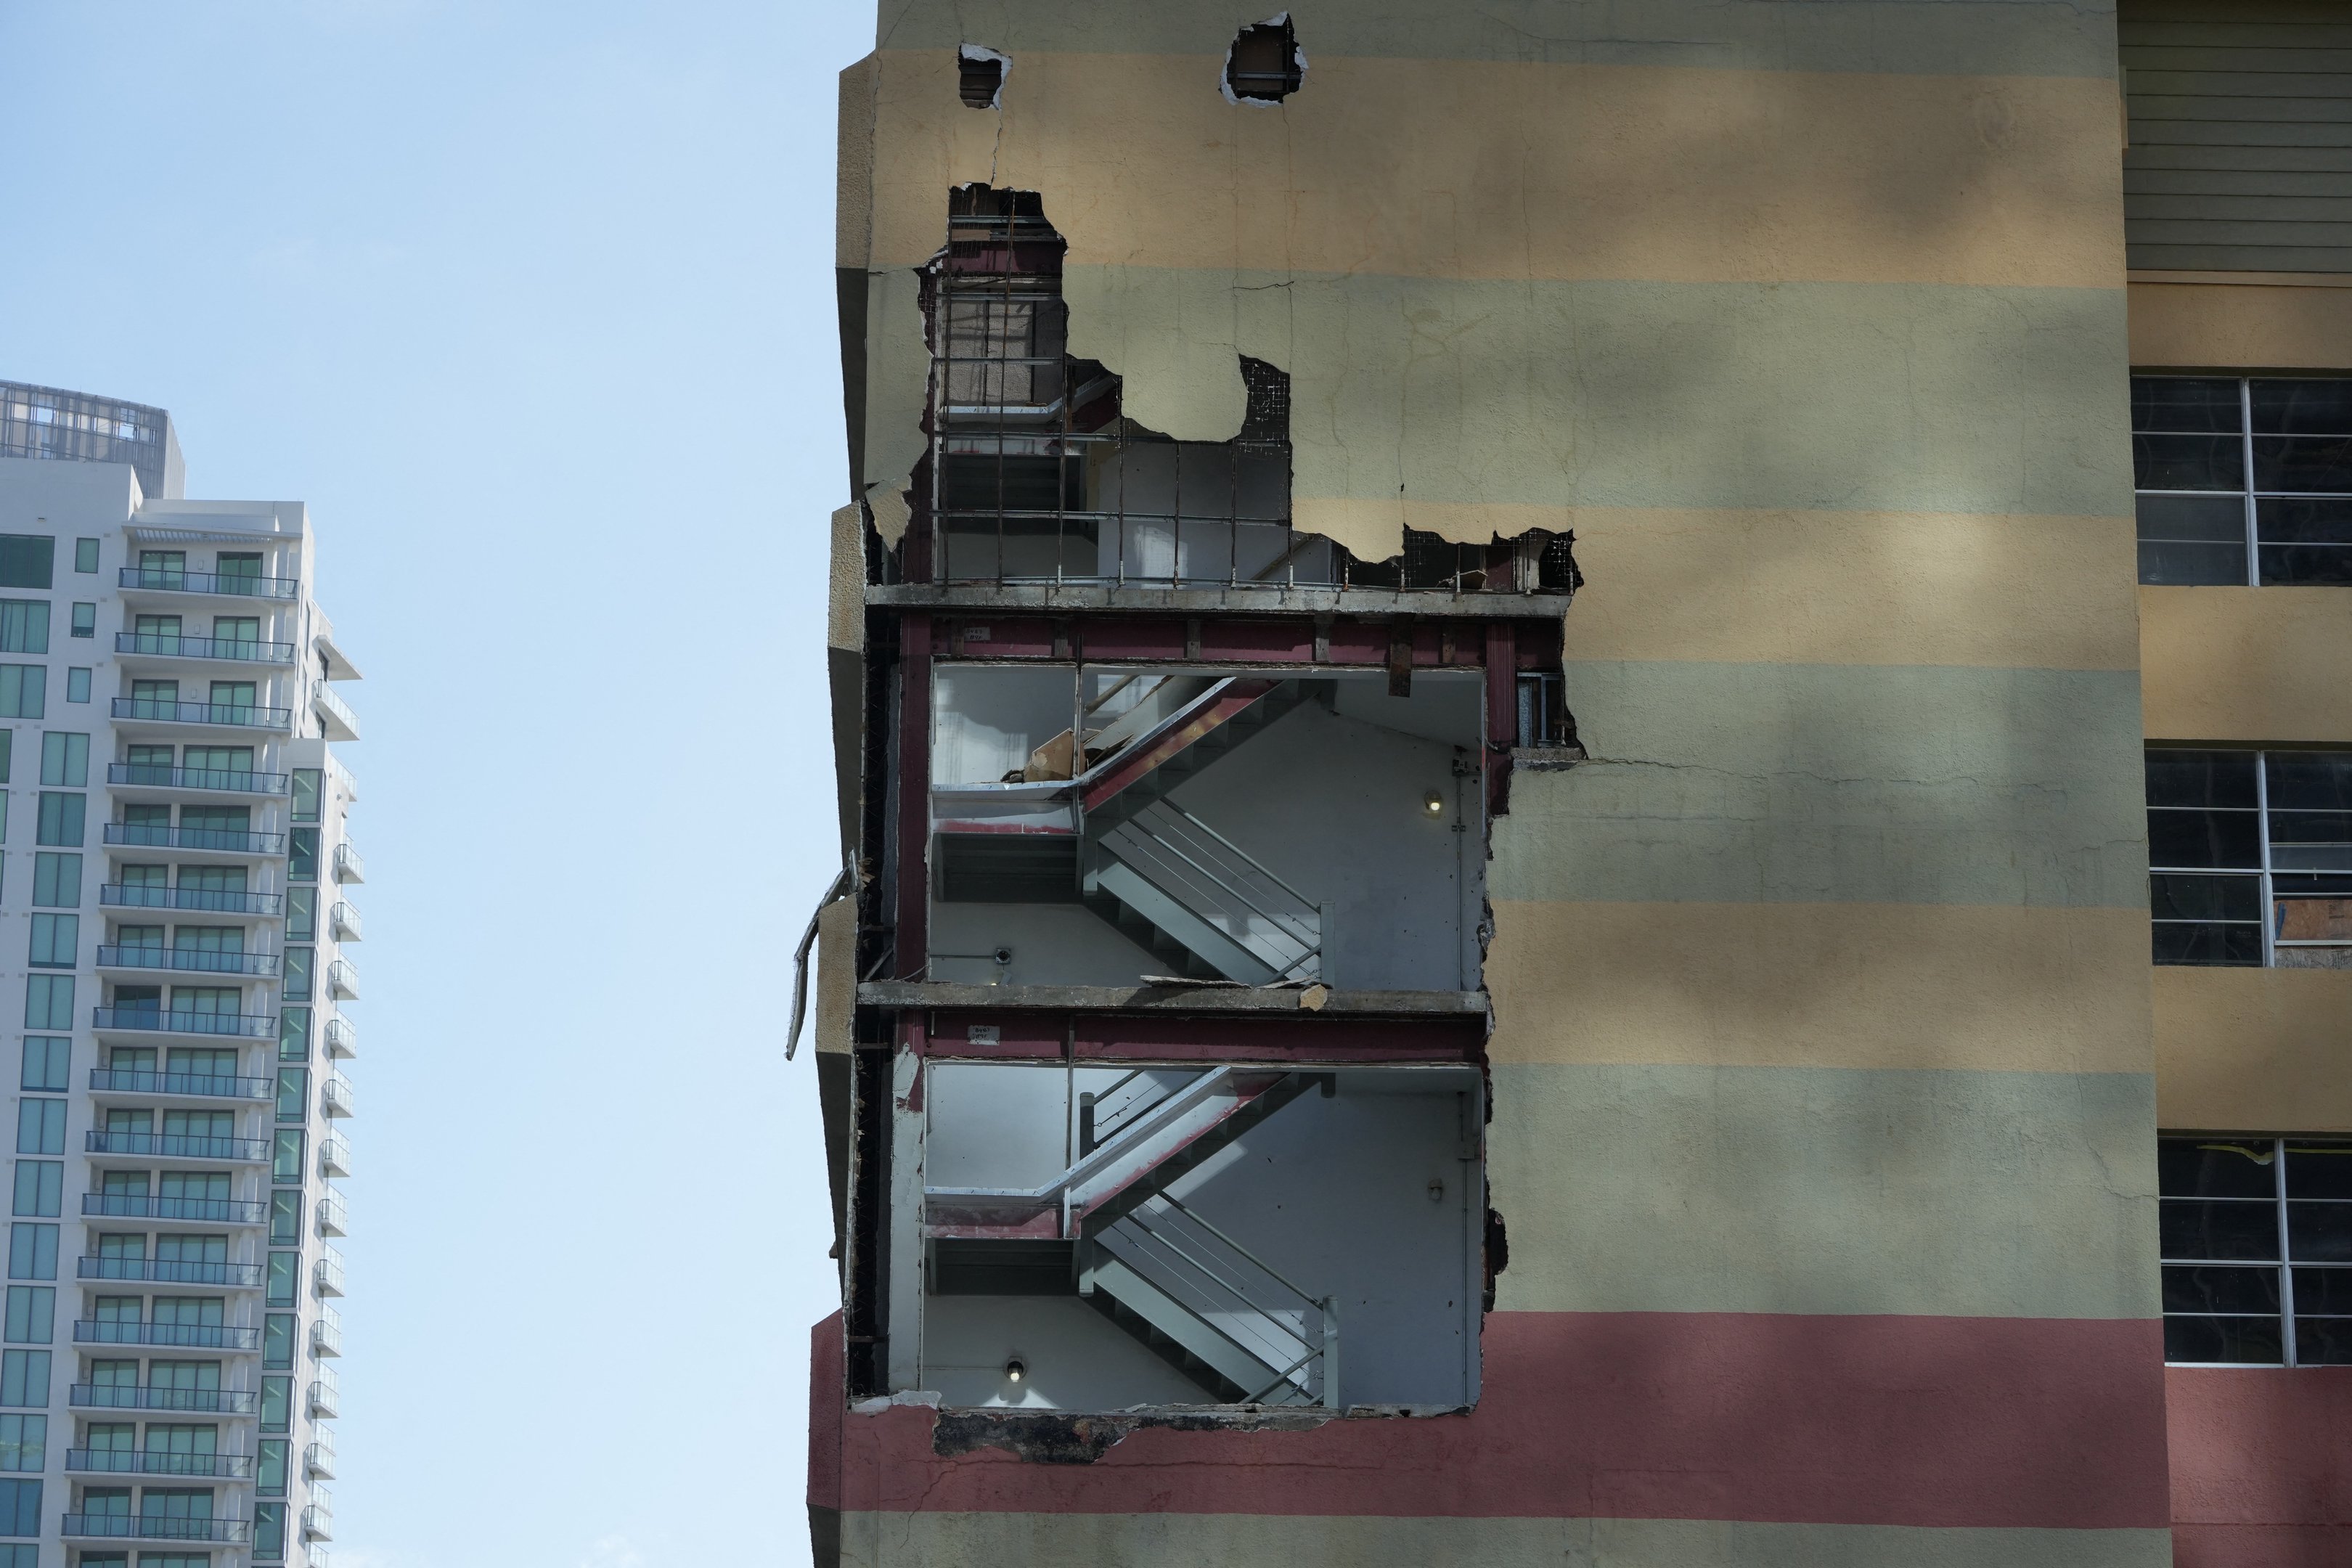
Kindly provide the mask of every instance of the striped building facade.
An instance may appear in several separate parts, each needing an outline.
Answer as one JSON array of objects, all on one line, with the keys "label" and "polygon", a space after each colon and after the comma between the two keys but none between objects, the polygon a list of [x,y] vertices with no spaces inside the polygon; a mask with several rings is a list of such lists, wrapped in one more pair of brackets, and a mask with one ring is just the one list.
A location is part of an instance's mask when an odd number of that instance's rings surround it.
[{"label": "striped building facade", "polygon": [[[866,890],[824,912],[817,1028],[847,1306],[814,1334],[809,1502],[820,1563],[1755,1568],[2295,1568],[2352,1560],[2351,1371],[2167,1364],[2158,1134],[2352,1131],[2347,969],[2150,965],[2147,746],[2352,746],[2352,631],[2341,587],[2137,585],[2133,374],[2352,371],[2352,296],[2312,283],[2126,270],[2126,96],[2168,60],[2124,68],[2135,25],[2162,51],[2179,17],[2045,1],[1349,1],[1288,13],[1295,83],[1266,102],[1233,89],[1254,10],[1235,4],[895,0],[842,89],[839,269],[854,504],[835,516],[832,655],[845,841]],[[1120,615],[1166,619],[1174,663],[1210,658],[1226,623],[1292,628],[1302,667],[1339,669],[1348,625],[1404,626],[1367,658],[1421,674],[1515,647],[1520,730],[1488,709],[1475,1038],[1449,1056],[1482,1075],[1490,1306],[1476,1315],[1475,1397],[1448,1411],[1066,1411],[1020,1431],[976,1421],[901,1367],[908,1271],[936,1268],[896,1189],[940,1040],[1011,1042],[1026,1019],[1079,1061],[1091,1021],[1116,1035],[1122,1012],[1097,992],[951,988],[887,886],[925,887],[918,731],[919,660],[1095,647]],[[1227,589],[1016,583],[1007,543],[983,583],[949,569],[943,268],[972,189],[1057,238],[1068,356],[1118,378],[1125,418],[1181,444],[1246,441],[1263,365],[1287,378],[1288,524],[1358,563],[1573,535],[1574,601],[1396,582],[1255,598],[1238,566]],[[1433,1028],[1420,1002],[1350,1002],[1352,976],[1297,1027],[1346,1061],[1371,1028]],[[1527,690],[1557,690],[1569,726],[1530,734]]]}]

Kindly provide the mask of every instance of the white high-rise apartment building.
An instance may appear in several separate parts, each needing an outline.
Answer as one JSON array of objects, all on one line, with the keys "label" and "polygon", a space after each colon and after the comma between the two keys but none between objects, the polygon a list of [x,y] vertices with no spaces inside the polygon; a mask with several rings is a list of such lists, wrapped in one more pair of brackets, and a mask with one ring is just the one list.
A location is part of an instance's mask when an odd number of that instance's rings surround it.
[{"label": "white high-rise apartment building", "polygon": [[356,727],[331,682],[357,679],[312,596],[312,540],[302,504],[183,500],[176,445],[163,410],[0,382],[0,1071],[16,1075],[5,1314],[0,1342],[0,1568],[299,1568],[326,1562],[333,1461],[345,1208],[333,1178],[345,1174],[356,974],[348,952],[362,931],[349,896],[362,869],[346,828],[357,789],[335,752]]}]

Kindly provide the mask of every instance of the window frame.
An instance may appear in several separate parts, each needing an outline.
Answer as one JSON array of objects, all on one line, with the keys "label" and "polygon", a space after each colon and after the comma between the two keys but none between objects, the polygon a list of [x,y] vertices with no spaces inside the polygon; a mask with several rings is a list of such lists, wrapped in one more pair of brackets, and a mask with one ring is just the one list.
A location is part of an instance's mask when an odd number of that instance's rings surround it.
[{"label": "window frame", "polygon": [[[2280,383],[2323,381],[2352,381],[2352,375],[2256,375],[2195,374],[2133,370],[2129,378],[2135,389],[2140,382],[2235,382],[2238,393],[2241,485],[2237,490],[2145,489],[2140,485],[2135,452],[2135,510],[2142,500],[2149,496],[2231,498],[2240,501],[2245,563],[2243,584],[2168,584],[2149,583],[2145,574],[2138,577],[2141,585],[2275,586],[2352,586],[2347,583],[2290,582],[2265,584],[2263,577],[2260,510],[2263,500],[2337,500],[2352,513],[2352,490],[2264,490],[2259,487],[2254,443],[2264,436],[2282,433],[2254,431],[2252,387],[2257,382]],[[2140,437],[2190,434],[2183,431],[2141,431],[2132,417],[2130,434],[2136,448]],[[2352,544],[2345,547],[2346,557],[2352,560]]]},{"label": "window frame", "polygon": [[[2311,1361],[2300,1358],[2294,1285],[2295,1270],[2339,1270],[2352,1278],[2352,1260],[2299,1259],[2294,1255],[2290,1204],[2328,1202],[2352,1204],[2352,1200],[2296,1198],[2292,1194],[2286,1163],[2291,1142],[2345,1143],[2347,1139],[2325,1134],[2257,1134],[2200,1132],[2160,1131],[2159,1142],[2213,1142],[2235,1145],[2271,1144],[2272,1195],[2267,1199],[2249,1197],[2237,1198],[2165,1193],[2159,1182],[2159,1202],[2269,1204],[2274,1212],[2277,1258],[2183,1258],[2168,1256],[2159,1241],[2159,1268],[2273,1268],[2277,1271],[2281,1360],[2274,1362],[2194,1362],[2166,1359],[2167,1366],[2202,1367],[2299,1367],[2352,1365],[2352,1361]],[[2242,1318],[2263,1316],[2256,1313],[2177,1312],[2166,1308],[2162,1318]]]},{"label": "window frame", "polygon": [[[2341,949],[2347,943],[2329,940],[2283,938],[2279,934],[2277,876],[2333,876],[2306,867],[2280,868],[2274,865],[2270,784],[2270,760],[2274,756],[2295,756],[2327,752],[2332,748],[2309,746],[2248,748],[2204,745],[2146,745],[2143,757],[2163,752],[2240,756],[2251,759],[2254,788],[2254,817],[2257,864],[2250,867],[2176,866],[2158,863],[2154,856],[2155,816],[2158,811],[2245,810],[2242,806],[2197,808],[2146,805],[2150,847],[2149,865],[2152,962],[2162,967],[2253,967],[2279,969],[2278,949]],[[2252,879],[2258,894],[2261,959],[2259,965],[2168,962],[2153,958],[2154,928],[2167,924],[2209,926],[2246,922],[2222,920],[2165,921],[2155,913],[2155,879],[2158,877],[2193,877]],[[2290,892],[2287,897],[2326,897],[2330,895]],[[2285,965],[2290,968],[2331,966]]]}]

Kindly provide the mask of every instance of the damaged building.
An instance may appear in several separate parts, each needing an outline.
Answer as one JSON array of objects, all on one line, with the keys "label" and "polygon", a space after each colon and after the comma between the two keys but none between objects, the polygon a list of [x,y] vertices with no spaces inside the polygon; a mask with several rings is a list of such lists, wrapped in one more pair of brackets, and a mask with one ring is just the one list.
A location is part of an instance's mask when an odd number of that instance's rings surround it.
[{"label": "damaged building", "polygon": [[2352,1389],[2352,18],[2300,0],[1955,0],[1341,5],[1269,16],[1226,5],[909,1],[842,78],[837,262],[850,489],[832,520],[829,651],[843,869],[803,944],[843,1303],[813,1334],[809,1521],[820,1564],[1785,1564],[2293,1568],[2352,1560],[2339,1435]]}]

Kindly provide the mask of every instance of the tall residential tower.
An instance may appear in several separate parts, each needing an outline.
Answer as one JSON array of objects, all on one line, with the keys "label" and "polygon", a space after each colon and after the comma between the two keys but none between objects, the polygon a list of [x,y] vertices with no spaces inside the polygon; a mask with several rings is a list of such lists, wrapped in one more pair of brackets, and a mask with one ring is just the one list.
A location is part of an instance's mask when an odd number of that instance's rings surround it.
[{"label": "tall residential tower", "polygon": [[327,1561],[334,1446],[345,1208],[333,1178],[347,1173],[354,1029],[342,1009],[359,992],[348,950],[362,930],[349,896],[362,869],[346,826],[357,790],[337,751],[357,730],[331,683],[357,678],[312,595],[312,535],[301,503],[186,500],[170,418],[161,410],[35,386],[0,383],[0,980],[16,1110],[0,1402],[0,1568],[314,1568]]}]

